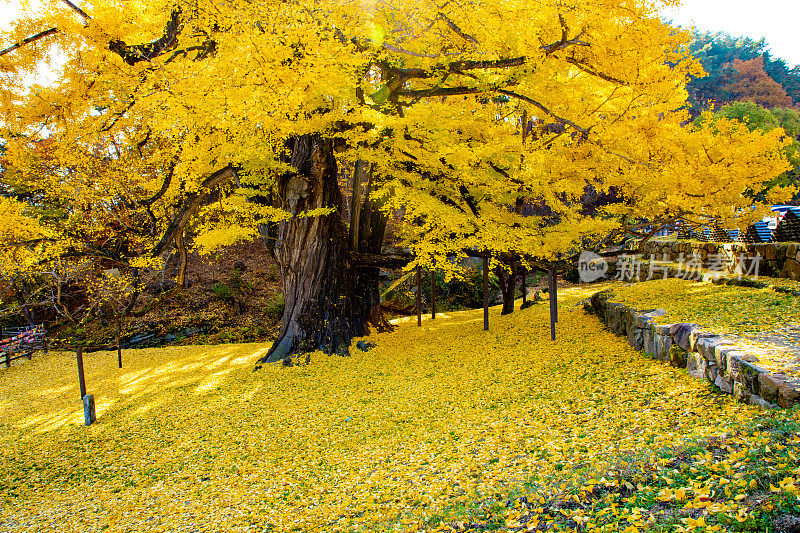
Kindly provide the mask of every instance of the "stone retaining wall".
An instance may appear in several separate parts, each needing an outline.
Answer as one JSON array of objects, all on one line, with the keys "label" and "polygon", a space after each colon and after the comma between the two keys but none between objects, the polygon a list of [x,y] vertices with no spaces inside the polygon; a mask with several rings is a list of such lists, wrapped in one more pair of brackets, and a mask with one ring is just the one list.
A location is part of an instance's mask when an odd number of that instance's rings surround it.
[{"label": "stone retaining wall", "polygon": [[756,244],[732,243],[708,243],[692,241],[671,241],[651,240],[646,243],[643,250],[645,258],[652,256],[657,260],[667,259],[672,262],[685,262],[694,256],[706,268],[720,267],[726,272],[736,273],[740,257],[744,257],[747,269],[755,257],[759,257],[759,274],[800,280],[800,243],[778,243]]},{"label": "stone retaining wall", "polygon": [[597,315],[608,328],[616,333],[627,337],[628,343],[636,350],[644,351],[648,356],[686,370],[694,377],[707,379],[725,393],[732,394],[741,402],[759,406],[763,408],[789,407],[800,402],[800,380],[778,373],[772,373],[758,365],[758,358],[733,341],[715,333],[704,330],[699,325],[686,323],[668,324],[654,324],[654,318],[666,314],[664,309],[640,311],[612,301],[613,295],[610,291],[600,291],[584,302],[585,309]]}]

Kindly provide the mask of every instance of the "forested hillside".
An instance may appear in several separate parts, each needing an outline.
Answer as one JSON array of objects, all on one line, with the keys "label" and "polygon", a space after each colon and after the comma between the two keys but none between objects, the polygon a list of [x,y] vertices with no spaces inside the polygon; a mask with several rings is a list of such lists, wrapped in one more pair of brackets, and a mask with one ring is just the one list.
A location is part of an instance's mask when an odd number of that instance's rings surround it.
[{"label": "forested hillside", "polygon": [[[701,61],[705,75],[691,78],[687,85],[689,113],[696,124],[702,122],[701,115],[705,112],[712,112],[719,116],[745,122],[751,130],[770,131],[776,128],[783,128],[788,137],[794,139],[786,150],[793,169],[781,175],[773,184],[796,187],[798,183],[798,139],[800,132],[800,66],[789,66],[784,59],[773,57],[764,38],[757,41],[744,37],[736,38],[724,33],[702,33],[695,30],[689,46],[692,55]],[[796,205],[800,202],[800,194],[795,194],[790,203]]]},{"label": "forested hillside", "polygon": [[696,115],[713,105],[717,107],[735,101],[745,102],[751,101],[768,108],[781,107],[796,107],[800,102],[800,66],[789,67],[784,59],[772,57],[764,38],[757,41],[749,38],[736,38],[724,33],[702,33],[695,30],[690,47],[691,54],[700,60],[708,76],[693,78],[687,86],[689,92],[692,114]]}]

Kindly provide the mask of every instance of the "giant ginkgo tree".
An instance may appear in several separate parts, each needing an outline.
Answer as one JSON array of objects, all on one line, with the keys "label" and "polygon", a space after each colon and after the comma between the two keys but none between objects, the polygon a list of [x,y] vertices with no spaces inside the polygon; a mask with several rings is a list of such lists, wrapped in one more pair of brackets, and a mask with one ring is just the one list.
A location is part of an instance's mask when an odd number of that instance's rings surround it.
[{"label": "giant ginkgo tree", "polygon": [[[762,134],[718,123],[712,131],[683,128],[686,79],[700,68],[685,50],[686,35],[660,22],[657,2],[638,0],[440,1],[203,1],[192,3],[159,0],[150,3],[93,1],[81,6],[61,0],[36,17],[20,19],[5,37],[10,47],[2,52],[3,83],[0,94],[10,173],[16,183],[38,183],[39,196],[73,194],[76,201],[61,220],[95,227],[121,206],[138,254],[156,257],[181,244],[191,224],[197,246],[208,249],[260,234],[269,242],[281,270],[286,304],[280,335],[265,361],[305,351],[346,352],[352,338],[363,334],[369,312],[378,302],[378,268],[394,260],[380,255],[389,210],[398,209],[407,223],[401,233],[413,249],[416,263],[448,268],[447,258],[477,252],[552,260],[619,226],[620,220],[694,212],[729,217],[751,203],[745,193],[785,170],[779,133]],[[58,82],[50,87],[22,88],[20,76],[45,60],[53,49],[67,58]],[[604,194],[616,199],[613,209],[591,209],[592,199]],[[32,148],[46,136],[50,144],[46,161]]]}]

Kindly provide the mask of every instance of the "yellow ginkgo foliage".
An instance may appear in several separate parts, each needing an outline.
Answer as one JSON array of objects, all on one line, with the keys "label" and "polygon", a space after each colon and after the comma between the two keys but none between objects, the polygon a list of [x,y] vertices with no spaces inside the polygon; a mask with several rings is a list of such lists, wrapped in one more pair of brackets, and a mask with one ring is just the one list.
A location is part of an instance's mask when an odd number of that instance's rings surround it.
[{"label": "yellow ginkgo foliage", "polygon": [[[752,201],[746,195],[787,169],[778,134],[751,133],[721,121],[712,131],[685,128],[686,79],[702,71],[685,46],[689,34],[662,23],[659,8],[674,1],[624,0],[483,0],[467,3],[400,0],[396,2],[210,0],[197,4],[158,0],[147,5],[125,0],[117,2],[51,2],[39,15],[22,17],[3,37],[9,45],[40,37],[3,55],[17,70],[2,77],[2,120],[11,179],[23,189],[36,182],[44,198],[71,196],[78,203],[65,207],[58,221],[69,220],[98,234],[92,244],[114,242],[118,254],[161,254],[173,246],[182,251],[187,231],[197,233],[203,251],[258,233],[268,241],[282,270],[286,308],[279,339],[267,360],[317,348],[330,353],[345,353],[353,336],[362,335],[369,311],[378,303],[377,279],[388,212],[407,223],[401,233],[419,263],[450,269],[448,258],[474,251],[516,255],[548,261],[565,256],[634,218],[671,219],[689,215],[732,218]],[[46,60],[51,45],[67,57],[61,76],[52,87],[21,88],[20,77]],[[45,154],[35,149],[46,136],[51,144]]]}]

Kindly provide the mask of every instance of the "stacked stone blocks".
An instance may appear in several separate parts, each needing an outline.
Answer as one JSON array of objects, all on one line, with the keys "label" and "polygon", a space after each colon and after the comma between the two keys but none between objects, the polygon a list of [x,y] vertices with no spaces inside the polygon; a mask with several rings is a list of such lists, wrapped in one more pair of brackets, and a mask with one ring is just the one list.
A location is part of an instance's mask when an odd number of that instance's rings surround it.
[{"label": "stacked stone blocks", "polygon": [[759,267],[759,274],[775,276],[796,280],[800,279],[800,243],[791,242],[750,244],[746,243],[722,243],[687,241],[670,241],[652,240],[645,244],[643,250],[645,258],[653,257],[658,260],[666,259],[672,262],[686,261],[693,257],[697,258],[704,268],[721,268],[722,273],[744,274],[748,272],[741,272],[740,258],[744,258],[748,269],[754,257],[760,256]]},{"label": "stacked stone blocks", "polygon": [[586,310],[597,315],[610,330],[627,338],[629,345],[637,350],[644,351],[648,356],[686,370],[693,377],[706,379],[725,393],[734,395],[737,400],[764,408],[790,407],[800,401],[800,380],[780,373],[771,372],[759,365],[758,358],[747,352],[746,348],[729,339],[691,323],[655,324],[654,319],[665,314],[663,309],[638,311],[618,302],[611,301],[612,293],[608,291],[600,291],[584,302]]}]

